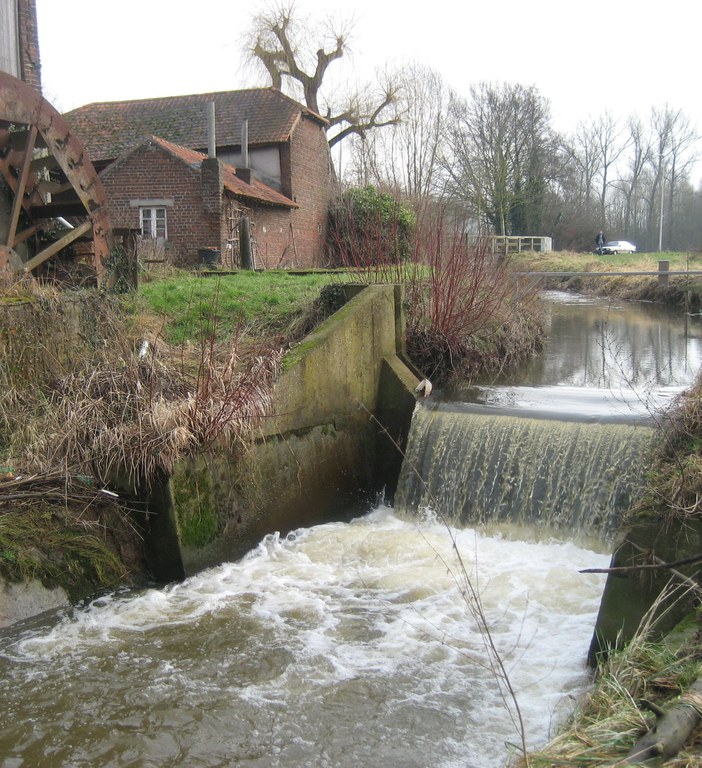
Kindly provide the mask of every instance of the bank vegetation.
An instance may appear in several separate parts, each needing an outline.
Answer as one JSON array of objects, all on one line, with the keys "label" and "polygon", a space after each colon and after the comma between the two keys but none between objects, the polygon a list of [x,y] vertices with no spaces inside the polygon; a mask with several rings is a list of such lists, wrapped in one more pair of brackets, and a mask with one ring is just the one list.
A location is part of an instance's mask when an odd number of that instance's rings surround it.
[{"label": "bank vegetation", "polygon": [[404,285],[408,332],[407,345],[418,368],[440,383],[453,375],[469,375],[525,357],[539,346],[542,333],[539,304],[533,294],[519,300],[534,311],[513,312],[514,289],[506,263],[490,257],[484,249],[468,248],[443,230],[430,239],[417,237],[413,259],[375,259],[312,275],[277,271],[210,275],[175,272],[143,273],[138,292],[122,295],[91,290],[73,291],[21,282],[4,292],[0,312],[0,573],[7,580],[39,579],[47,586],[62,585],[75,595],[147,576],[142,540],[149,518],[144,498],[152,484],[169,475],[177,462],[221,443],[245,445],[260,418],[266,413],[282,356],[314,326],[340,306],[341,282],[400,282]]}]

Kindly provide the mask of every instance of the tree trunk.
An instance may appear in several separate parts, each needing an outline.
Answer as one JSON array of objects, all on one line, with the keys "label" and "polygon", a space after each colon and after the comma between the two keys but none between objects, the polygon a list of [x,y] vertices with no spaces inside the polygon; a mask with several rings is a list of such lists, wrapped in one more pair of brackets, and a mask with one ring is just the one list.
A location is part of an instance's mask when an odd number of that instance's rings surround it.
[{"label": "tree trunk", "polygon": [[677,754],[684,746],[702,718],[702,678],[698,678],[680,698],[679,702],[665,711],[657,711],[657,720],[651,729],[637,741],[626,757],[627,765],[639,764],[658,765]]}]

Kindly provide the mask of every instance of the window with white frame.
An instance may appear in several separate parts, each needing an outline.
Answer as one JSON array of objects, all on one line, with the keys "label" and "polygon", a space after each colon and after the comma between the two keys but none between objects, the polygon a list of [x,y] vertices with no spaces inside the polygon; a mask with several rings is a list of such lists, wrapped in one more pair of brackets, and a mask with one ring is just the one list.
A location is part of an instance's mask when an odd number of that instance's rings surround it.
[{"label": "window with white frame", "polygon": [[167,211],[166,207],[155,206],[151,207],[139,207],[141,233],[144,238],[158,239],[163,240],[167,239]]}]

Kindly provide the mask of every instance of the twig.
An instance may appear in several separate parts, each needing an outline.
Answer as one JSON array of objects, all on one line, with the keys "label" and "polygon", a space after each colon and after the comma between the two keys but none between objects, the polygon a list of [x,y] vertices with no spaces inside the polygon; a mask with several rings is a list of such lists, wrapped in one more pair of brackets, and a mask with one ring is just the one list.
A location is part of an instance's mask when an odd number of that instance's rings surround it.
[{"label": "twig", "polygon": [[702,554],[698,554],[687,558],[671,562],[665,562],[657,558],[654,558],[660,562],[644,564],[627,566],[620,566],[608,568],[592,568],[579,570],[578,573],[623,573],[644,570],[655,570],[670,569],[702,561]]}]

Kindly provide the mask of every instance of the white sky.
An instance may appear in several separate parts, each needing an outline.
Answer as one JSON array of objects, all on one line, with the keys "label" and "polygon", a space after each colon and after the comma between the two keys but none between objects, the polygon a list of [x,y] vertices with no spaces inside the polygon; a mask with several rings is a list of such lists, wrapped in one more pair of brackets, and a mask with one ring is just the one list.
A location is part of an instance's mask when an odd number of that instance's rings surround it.
[{"label": "white sky", "polygon": [[[682,109],[702,132],[702,96],[699,83],[700,35],[691,0],[672,0],[655,4],[646,0],[592,0],[577,3],[566,0],[507,0],[434,4],[372,0],[346,0],[344,12],[332,11],[333,15],[355,19],[352,43],[353,59],[332,66],[350,80],[369,80],[375,68],[415,60],[442,72],[448,85],[466,96],[471,83],[487,80],[534,85],[551,103],[555,128],[566,132],[603,109],[622,119],[634,111],[646,120],[653,106]],[[61,111],[92,102],[236,89],[265,84],[241,68],[241,34],[249,27],[251,15],[268,5],[260,0],[198,0],[186,3],[172,0],[37,0],[44,95]],[[297,0],[296,9],[316,20],[330,16],[330,0]]]}]

